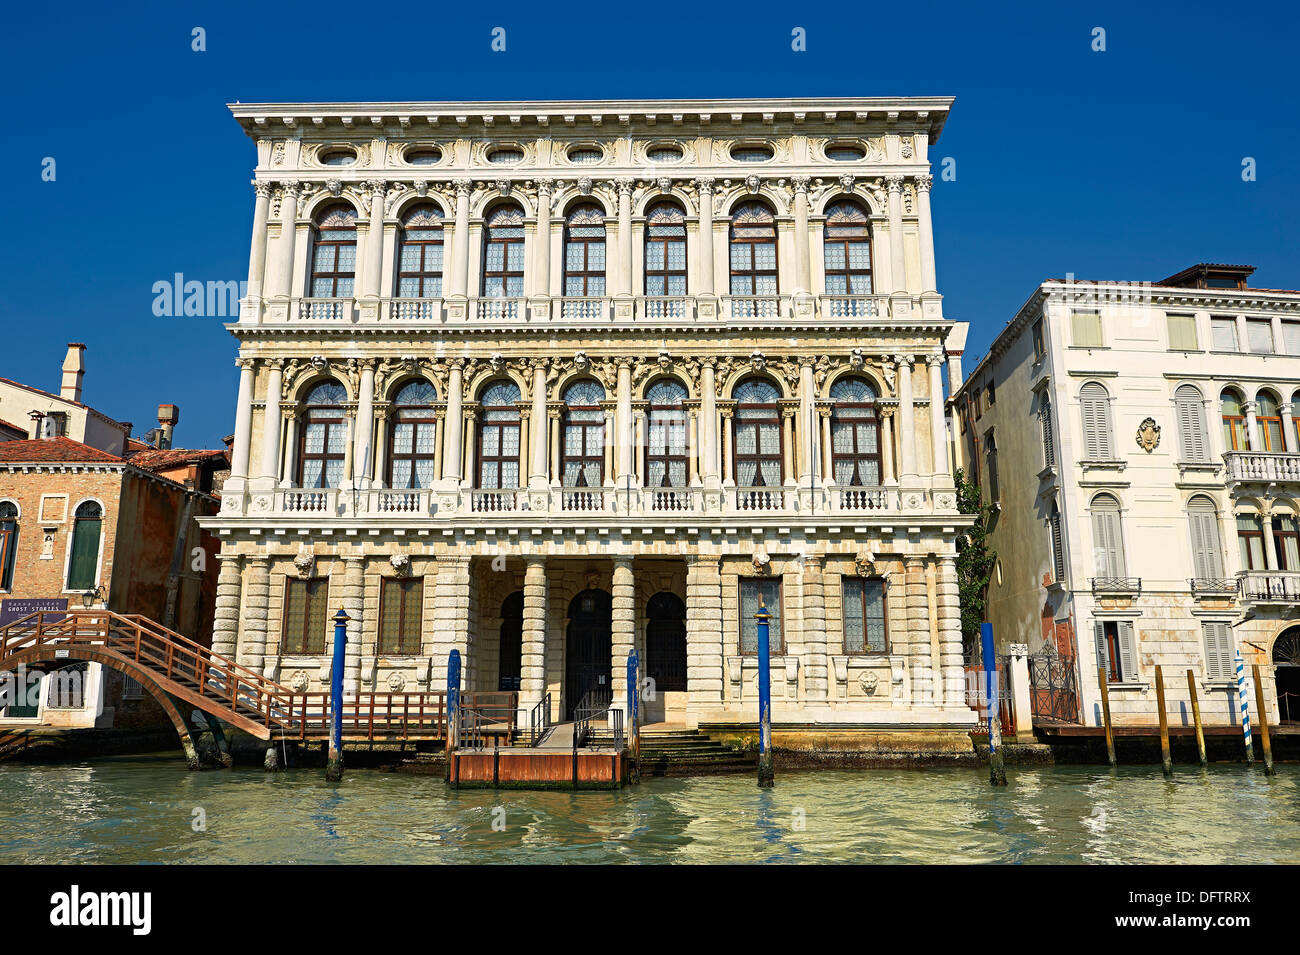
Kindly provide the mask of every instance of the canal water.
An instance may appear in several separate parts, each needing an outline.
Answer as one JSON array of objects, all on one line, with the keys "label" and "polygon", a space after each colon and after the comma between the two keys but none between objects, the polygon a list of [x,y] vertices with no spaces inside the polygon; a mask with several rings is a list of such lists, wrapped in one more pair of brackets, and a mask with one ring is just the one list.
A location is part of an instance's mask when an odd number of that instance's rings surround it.
[{"label": "canal water", "polygon": [[601,862],[1136,863],[1294,863],[1300,860],[1300,767],[1282,765],[1270,780],[1259,767],[1179,768],[1168,782],[1156,767],[1012,768],[1007,790],[991,790],[985,769],[781,773],[774,790],[759,791],[750,775],[651,780],[615,793],[451,792],[440,778],[352,769],[340,785],[326,783],[320,769],[186,772],[175,754],[52,766],[0,766],[0,863],[458,863]]}]

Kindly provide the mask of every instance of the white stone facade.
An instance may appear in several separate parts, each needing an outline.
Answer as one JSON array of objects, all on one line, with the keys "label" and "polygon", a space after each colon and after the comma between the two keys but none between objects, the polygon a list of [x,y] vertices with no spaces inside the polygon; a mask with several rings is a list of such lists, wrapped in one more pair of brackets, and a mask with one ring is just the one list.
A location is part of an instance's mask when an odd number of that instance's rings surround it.
[{"label": "white stone facade", "polygon": [[[963,727],[973,722],[963,692],[954,539],[966,520],[955,509],[943,402],[945,345],[962,339],[963,326],[944,317],[932,255],[929,149],[951,101],[946,98],[235,106],[233,112],[258,149],[248,295],[230,328],[241,345],[232,475],[225,485],[222,515],[206,522],[224,543],[214,647],[293,686],[319,690],[328,676],[328,642],[312,628],[315,651],[288,643],[290,580],[326,580],[330,612],[351,614],[346,691],[404,692],[445,687],[447,656],[456,647],[465,659],[465,690],[495,690],[516,680],[525,714],[548,693],[556,717],[575,704],[575,640],[592,613],[607,620],[608,668],[595,675],[626,702],[625,658],[637,646],[646,673],[679,652],[685,672],[646,704],[650,718],[691,724],[754,721],[756,657],[741,645],[741,593],[754,579],[778,583],[783,644],[773,658],[774,717],[778,724]],[[398,649],[381,639],[383,590],[391,594],[390,621],[420,621]],[[846,415],[865,415],[860,468],[844,457]],[[398,587],[385,580],[421,580],[419,609],[396,610]],[[884,617],[884,635],[856,643],[863,616]],[[416,410],[400,404],[413,381],[431,389]],[[683,646],[676,648],[665,610],[680,607]],[[837,240],[852,244],[856,265],[838,258]],[[412,251],[421,235],[438,245],[437,253]],[[403,442],[423,433],[423,459]],[[324,412],[307,402],[335,388]]]}]

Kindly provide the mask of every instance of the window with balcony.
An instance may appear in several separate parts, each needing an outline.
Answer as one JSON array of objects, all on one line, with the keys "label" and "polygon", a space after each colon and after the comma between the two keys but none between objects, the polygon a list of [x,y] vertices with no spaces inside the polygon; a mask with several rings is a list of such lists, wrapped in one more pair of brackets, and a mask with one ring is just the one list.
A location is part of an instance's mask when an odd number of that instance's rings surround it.
[{"label": "window with balcony", "polygon": [[566,218],[564,235],[565,253],[564,296],[569,297],[603,297],[606,293],[605,269],[606,265],[605,227],[603,211],[593,203],[583,203],[574,207]]},{"label": "window with balcony", "polygon": [[1300,571],[1300,525],[1295,517],[1290,515],[1283,515],[1273,518],[1273,533],[1276,549],[1278,569],[1288,571]]},{"label": "window with balcony", "polygon": [[389,487],[397,489],[430,488],[436,479],[435,466],[437,424],[434,406],[437,396],[433,384],[420,378],[403,385],[392,401],[393,415],[390,431],[388,459],[388,475]]},{"label": "window with balcony", "polygon": [[680,488],[686,486],[688,477],[687,421],[685,407],[687,392],[683,385],[673,379],[663,379],[651,385],[646,394],[648,404],[645,461],[646,486],[650,488]]},{"label": "window with balcony", "polygon": [[1094,572],[1096,577],[1106,590],[1122,586],[1127,574],[1119,504],[1116,498],[1108,494],[1099,494],[1091,501],[1091,519],[1093,534]]},{"label": "window with balcony", "polygon": [[1278,398],[1270,391],[1260,391],[1256,396],[1256,421],[1261,443],[1261,449],[1266,452],[1282,452],[1286,450],[1283,439],[1282,422]]},{"label": "window with balcony", "polygon": [[774,296],[778,293],[777,235],[774,213],[764,202],[750,201],[740,204],[732,214],[730,231],[730,293],[734,296]]},{"label": "window with balcony", "polygon": [[381,595],[379,619],[379,652],[398,655],[415,655],[421,653],[423,605],[423,577],[403,578],[384,577],[381,581]]},{"label": "window with balcony", "polygon": [[478,419],[478,465],[477,486],[482,489],[515,489],[520,487],[520,462],[521,444],[519,407],[520,393],[518,386],[509,380],[491,383],[480,396],[480,413]]},{"label": "window with balcony", "polygon": [[1200,390],[1194,385],[1185,384],[1178,387],[1175,392],[1175,411],[1179,437],[1180,448],[1183,460],[1190,462],[1208,462],[1210,453],[1208,430],[1206,424],[1204,408],[1204,398]]},{"label": "window with balcony", "polygon": [[645,295],[656,297],[683,296],[687,294],[687,258],[685,216],[680,206],[667,201],[654,204],[647,212],[645,239]]},{"label": "window with balcony", "polygon": [[337,380],[329,379],[315,385],[306,396],[300,430],[297,481],[300,488],[337,488],[342,482],[347,442],[347,427],[343,406],[347,397],[345,389]]},{"label": "window with balcony", "polygon": [[1114,459],[1114,453],[1109,408],[1109,395],[1104,386],[1097,382],[1089,382],[1080,389],[1080,396],[1085,458],[1092,460],[1108,461]]},{"label": "window with balcony", "polygon": [[1272,354],[1275,350],[1274,346],[1271,320],[1265,319],[1247,319],[1246,324],[1248,345],[1251,353],[1260,354]]},{"label": "window with balcony", "polygon": [[312,264],[310,291],[312,298],[349,298],[353,297],[356,263],[356,212],[350,205],[338,204],[324,208],[317,214],[313,232]]},{"label": "window with balcony", "polygon": [[1212,343],[1213,349],[1217,351],[1235,352],[1239,350],[1237,335],[1237,327],[1235,319],[1230,317],[1211,317]]},{"label": "window with balcony", "polygon": [[782,631],[781,580],[773,578],[741,578],[739,582],[740,652],[744,654],[756,654],[758,649],[756,614],[762,605],[771,616],[769,622],[769,651],[773,656],[784,653]]},{"label": "window with balcony", "polygon": [[873,293],[870,226],[866,212],[860,203],[850,200],[838,200],[827,207],[824,231],[824,256],[826,292],[831,295],[869,295]]},{"label": "window with balcony", "polygon": [[845,377],[836,381],[829,390],[832,403],[831,426],[833,475],[837,485],[875,487],[881,483],[881,451],[879,422],[875,403],[878,396],[875,388],[865,378]]},{"label": "window with balcony", "polygon": [[324,654],[328,612],[328,579],[324,577],[305,579],[286,577],[281,642],[281,654]]},{"label": "window with balcony", "polygon": [[518,298],[524,295],[525,241],[524,215],[521,206],[511,203],[496,206],[485,219],[482,277],[482,295],[489,298]]},{"label": "window with balcony", "polygon": [[444,225],[441,210],[431,203],[414,206],[403,215],[400,236],[398,281],[398,295],[402,298],[440,298],[442,294],[442,277],[444,257]]},{"label": "window with balcony", "polygon": [[1169,341],[1169,349],[1177,351],[1194,351],[1198,350],[1196,322],[1194,315],[1178,314],[1168,314],[1167,319],[1167,325]]},{"label": "window with balcony", "polygon": [[573,488],[598,488],[603,485],[605,450],[605,413],[600,404],[605,400],[605,389],[594,379],[582,379],[568,386],[561,397],[564,402],[562,472],[563,486]]},{"label": "window with balcony", "polygon": [[778,488],[782,486],[782,437],[778,389],[769,382],[761,379],[747,379],[736,386],[733,396],[736,403],[734,414],[734,459],[736,482],[739,487],[757,487]]},{"label": "window with balcony", "polygon": [[1231,624],[1225,621],[1204,621],[1202,626],[1206,663],[1206,677],[1211,682],[1225,682],[1232,679],[1235,671],[1235,665],[1231,634]]},{"label": "window with balcony", "polygon": [[1236,518],[1238,543],[1242,567],[1247,570],[1268,570],[1265,554],[1265,536],[1262,521],[1258,515],[1238,513]]},{"label": "window with balcony", "polygon": [[1189,501],[1187,508],[1193,563],[1193,578],[1210,584],[1222,580],[1224,571],[1219,533],[1219,518],[1213,501],[1208,496],[1197,495]]},{"label": "window with balcony", "polygon": [[887,652],[885,598],[885,581],[880,578],[869,578],[842,576],[844,652],[848,654],[878,654]]},{"label": "window with balcony", "polygon": [[1135,636],[1133,622],[1124,620],[1116,621],[1094,621],[1094,629],[1098,666],[1106,667],[1107,683],[1137,682],[1137,676]]},{"label": "window with balcony", "polygon": [[1220,397],[1221,418],[1224,434],[1225,448],[1231,451],[1241,451],[1250,448],[1247,434],[1246,419],[1242,397],[1235,389],[1228,388],[1222,391]]},{"label": "window with balcony", "polygon": [[19,529],[19,509],[13,501],[0,501],[0,590],[8,591],[12,589],[14,572],[16,565],[16,557]]}]

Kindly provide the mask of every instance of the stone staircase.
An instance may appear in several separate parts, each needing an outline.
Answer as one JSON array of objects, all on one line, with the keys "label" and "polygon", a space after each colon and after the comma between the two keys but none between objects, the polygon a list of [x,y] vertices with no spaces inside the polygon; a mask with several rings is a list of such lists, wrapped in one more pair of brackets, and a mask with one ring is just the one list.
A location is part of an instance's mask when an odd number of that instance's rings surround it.
[{"label": "stone staircase", "polygon": [[[641,732],[641,772],[643,777],[660,776],[686,776],[753,771],[757,761],[756,753],[739,752],[728,747],[698,730],[683,727],[676,729],[658,729]],[[607,746],[612,744],[612,734],[604,727],[593,730],[589,745]]]}]

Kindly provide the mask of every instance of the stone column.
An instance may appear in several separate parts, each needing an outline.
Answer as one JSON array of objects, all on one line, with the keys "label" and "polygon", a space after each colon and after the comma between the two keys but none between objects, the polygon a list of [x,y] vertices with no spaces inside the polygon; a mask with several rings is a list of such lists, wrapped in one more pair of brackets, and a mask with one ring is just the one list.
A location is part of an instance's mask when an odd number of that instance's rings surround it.
[{"label": "stone column", "polygon": [[689,485],[694,488],[700,484],[700,471],[699,414],[697,407],[690,407],[687,412],[688,416],[688,457]]},{"label": "stone column", "polygon": [[912,700],[914,705],[931,705],[935,703],[933,666],[930,637],[930,629],[925,567],[925,563],[920,557],[910,557],[905,560],[906,575],[905,592],[907,625],[911,651],[909,661],[912,685]]},{"label": "stone column", "polygon": [[[359,555],[341,557],[344,567],[341,605],[350,618],[346,626],[346,644],[344,658],[344,697],[355,697],[360,689],[360,674],[362,654],[362,642],[364,603],[364,558]],[[330,618],[336,613],[336,608],[328,608]],[[377,689],[372,685],[369,689]]]},{"label": "stone column", "polygon": [[374,391],[375,365],[373,359],[366,359],[361,362],[361,367],[355,435],[355,442],[353,454],[354,468],[357,478],[357,486],[364,488],[369,487],[375,475],[373,469],[372,439],[374,426]]},{"label": "stone column", "polygon": [[[448,299],[464,301],[468,293],[470,198],[473,187],[472,181],[468,179],[459,179],[454,182],[456,194],[456,205]],[[459,415],[449,418],[449,420],[458,420]]]},{"label": "stone column", "polygon": [[[552,407],[548,406],[547,412],[550,434],[550,456],[549,463],[550,481],[553,486],[558,486],[561,482],[560,463],[561,459],[560,430],[563,410],[559,405]],[[608,468],[608,459],[605,464]]]},{"label": "stone column", "polygon": [[448,660],[453,649],[460,651],[462,667],[462,690],[470,689],[471,685],[467,677],[476,667],[477,661],[469,660],[469,646],[471,598],[471,558],[467,556],[451,556],[438,559],[435,577],[434,626],[431,688],[445,690],[447,686]]},{"label": "stone column", "polygon": [[238,646],[236,657],[238,663],[261,674],[265,658],[268,627],[269,581],[269,560],[264,554],[246,557],[247,581],[243,594],[240,614],[243,622],[243,634]]},{"label": "stone column", "polygon": [[799,404],[800,438],[801,456],[799,482],[801,486],[807,487],[813,479],[816,469],[816,452],[815,445],[819,438],[818,431],[818,420],[814,410],[815,392],[814,370],[812,360],[805,360],[800,367]]},{"label": "stone column", "polygon": [[885,177],[888,193],[889,240],[891,275],[891,295],[901,295],[906,293],[906,287],[902,215],[902,188],[903,180],[901,176],[891,175]]},{"label": "stone column", "polygon": [[[518,407],[519,419],[519,441],[518,462],[519,484],[521,489],[528,487],[530,479],[529,475],[530,461],[530,443],[532,439],[530,423],[532,416],[532,408],[529,404]],[[540,423],[536,430],[542,430]]]},{"label": "stone column", "polygon": [[688,700],[692,710],[720,709],[723,699],[724,642],[722,624],[722,590],[718,555],[687,555],[687,636]]},{"label": "stone column", "polygon": [[284,485],[292,486],[297,476],[297,465],[296,458],[298,446],[298,436],[299,420],[295,406],[282,407],[282,420],[285,451],[283,458],[283,466],[280,471],[280,480]]},{"label": "stone column", "polygon": [[457,429],[464,449],[464,471],[463,480],[466,486],[474,487],[476,477],[476,450],[475,429],[477,410],[474,406],[462,407],[462,421]]},{"label": "stone column", "polygon": [[917,473],[915,446],[915,426],[912,377],[913,355],[899,355],[894,357],[898,368],[899,396],[899,434],[901,469],[903,482],[916,479]]},{"label": "stone column", "polygon": [[715,296],[713,241],[713,215],[712,192],[714,182],[713,178],[700,178],[693,181],[698,191],[699,249],[698,255],[700,288],[698,294],[702,296]]},{"label": "stone column", "polygon": [[643,487],[645,483],[644,463],[645,459],[644,449],[646,440],[647,412],[641,408],[636,408],[634,412],[633,443],[633,469],[635,476],[635,482],[638,487]]},{"label": "stone column", "polygon": [[362,296],[376,298],[380,295],[384,230],[383,223],[386,182],[382,180],[372,180],[364,183],[370,194],[370,216],[369,229],[366,241],[364,270],[362,288]]},{"label": "stone column", "polygon": [[715,368],[714,359],[705,359],[701,365],[700,390],[700,418],[699,425],[701,450],[700,455],[700,467],[701,477],[706,487],[718,487],[719,481],[717,443],[716,435],[717,423]]},{"label": "stone column", "polygon": [[919,244],[921,271],[921,283],[923,293],[937,293],[937,285],[933,239],[930,196],[933,178],[930,174],[921,174],[914,179],[917,195],[917,210],[919,233]]},{"label": "stone column", "polygon": [[462,378],[463,359],[452,359],[448,364],[447,406],[444,430],[443,469],[444,478],[452,489],[459,486],[461,475],[463,385]]},{"label": "stone column", "polygon": [[882,441],[881,452],[882,474],[882,484],[888,486],[897,484],[895,472],[893,427],[894,411],[892,407],[879,409],[882,425]]},{"label": "stone column", "polygon": [[[537,231],[537,250],[534,262],[534,273],[533,283],[535,296],[542,299],[549,299],[550,294],[551,264],[550,260],[551,248],[551,199],[555,180],[548,178],[543,178],[536,181],[537,201],[536,227]],[[544,303],[541,308],[547,308]],[[534,415],[538,414],[535,408]],[[539,422],[543,419],[538,417]]]},{"label": "stone column", "polygon": [[237,358],[236,363],[240,370],[240,374],[237,399],[236,424],[232,449],[230,478],[242,481],[248,477],[251,443],[254,361],[249,358]]},{"label": "stone column", "polygon": [[790,406],[780,406],[783,430],[782,447],[783,453],[782,457],[783,477],[784,481],[793,482],[795,475],[795,467],[793,457],[795,444],[794,435],[794,419],[798,409]]},{"label": "stone column", "polygon": [[533,380],[532,389],[532,454],[528,480],[529,486],[535,489],[544,489],[548,483],[547,458],[547,445],[549,440],[547,410],[547,359],[532,359]]},{"label": "stone column", "polygon": [[1249,450],[1255,451],[1262,450],[1265,446],[1258,431],[1257,410],[1257,404],[1254,400],[1245,402],[1246,420],[1246,438]]},{"label": "stone column", "polygon": [[[603,482],[608,488],[615,485],[615,469],[617,461],[615,454],[616,406],[612,409],[607,401],[603,407],[604,447],[604,477]],[[562,467],[558,469],[560,483],[563,483],[564,478]]]},{"label": "stone column", "polygon": [[1263,525],[1263,544],[1265,552],[1266,569],[1270,571],[1278,571],[1277,551],[1275,530],[1272,519],[1273,511],[1272,500],[1265,499],[1260,506],[1260,518]]},{"label": "stone column", "polygon": [[947,440],[941,367],[943,362],[943,355],[931,355],[926,357],[929,373],[930,409],[930,420],[932,451],[932,473],[937,478],[951,478],[947,458]]},{"label": "stone column", "polygon": [[722,439],[721,445],[722,455],[722,482],[724,486],[735,486],[735,480],[732,470],[732,419],[734,412],[734,406],[729,406],[721,409]]},{"label": "stone column", "polygon": [[281,425],[281,398],[283,361],[279,359],[272,359],[265,362],[268,371],[263,419],[263,443],[261,467],[261,477],[274,484],[278,471],[279,463],[279,444]]},{"label": "stone column", "polygon": [[824,483],[834,483],[833,450],[831,427],[832,406],[823,404],[816,407],[818,417],[821,440],[821,478]]},{"label": "stone column", "polygon": [[619,358],[617,376],[617,400],[616,433],[617,441],[618,477],[619,485],[626,490],[634,487],[633,460],[632,420],[631,411],[632,393],[631,369],[633,358]]},{"label": "stone column", "polygon": [[1017,739],[1032,740],[1032,704],[1028,665],[1028,644],[1009,644],[1010,672],[1007,676],[1010,682],[1010,687],[1014,717],[1017,729]]},{"label": "stone column", "polygon": [[828,697],[828,663],[827,630],[823,567],[823,557],[804,557],[803,580],[803,638],[805,654],[805,694],[810,701],[825,701]]},{"label": "stone column", "polygon": [[248,275],[247,298],[254,303],[260,302],[265,282],[268,236],[268,224],[271,194],[274,185],[270,182],[254,180],[253,184],[255,191],[255,212]]},{"label": "stone column", "polygon": [[633,647],[635,636],[635,585],[633,569],[633,558],[629,556],[616,556],[614,562],[611,594],[612,602],[611,647],[611,706],[626,709],[628,700],[628,689],[626,675],[627,659]]},{"label": "stone column", "polygon": [[545,559],[540,556],[525,556],[524,603],[521,648],[521,674],[520,707],[522,719],[527,720],[530,710],[542,700],[545,691],[546,609],[548,590]]},{"label": "stone column", "polygon": [[[946,555],[938,558],[937,601],[942,676],[944,687],[944,698],[949,706],[964,706],[965,682],[958,576],[955,557]],[[1027,719],[1023,726],[1027,728],[1032,724]]]},{"label": "stone column", "polygon": [[632,178],[621,178],[616,181],[618,196],[618,294],[622,296],[630,296],[632,292],[633,254],[631,203],[633,190],[635,183]]},{"label": "stone column", "polygon": [[232,553],[222,553],[217,556],[219,570],[214,613],[212,653],[235,659],[241,613],[242,559],[240,555]]},{"label": "stone column", "polygon": [[1300,449],[1297,445],[1297,437],[1293,420],[1293,402],[1283,402],[1280,407],[1282,424],[1283,444],[1287,452],[1294,453]]},{"label": "stone column", "polygon": [[811,316],[811,294],[808,187],[810,183],[810,176],[794,176],[791,180],[794,191],[793,209],[794,213],[795,287],[794,291],[795,305],[795,314],[800,315]]},{"label": "stone column", "polygon": [[292,282],[295,254],[297,207],[300,185],[297,181],[282,181],[280,201],[280,235],[277,247],[276,269],[269,292],[274,296],[288,297],[292,295]]}]

